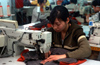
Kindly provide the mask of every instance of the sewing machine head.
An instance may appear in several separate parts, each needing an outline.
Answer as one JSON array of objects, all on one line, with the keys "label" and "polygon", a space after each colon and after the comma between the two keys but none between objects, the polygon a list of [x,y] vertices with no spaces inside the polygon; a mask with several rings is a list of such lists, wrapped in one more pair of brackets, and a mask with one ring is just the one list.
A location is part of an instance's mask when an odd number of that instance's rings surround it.
[{"label": "sewing machine head", "polygon": [[[1,32],[0,37],[1,44],[0,42],[0,47],[5,47],[6,45],[8,52],[9,55],[15,55],[13,56],[18,55],[24,50],[24,46],[29,47],[33,47],[41,51],[39,52],[41,53],[45,53],[49,51],[51,46],[51,41],[52,41],[51,37],[52,38],[51,34],[52,36],[51,32],[45,31],[44,32],[40,30],[39,32],[39,30],[35,31],[31,30],[26,30],[18,29],[18,26],[17,21],[5,20],[0,19],[0,28]],[[1,54],[0,56],[1,58]]]},{"label": "sewing machine head", "polygon": [[100,26],[99,13],[97,13],[91,17],[90,16],[90,20],[89,25],[90,29],[89,38],[90,36],[89,41],[91,43],[93,43],[97,45],[100,45]]},{"label": "sewing machine head", "polygon": [[93,11],[92,6],[88,5],[89,6],[81,6],[79,7],[79,11],[81,15],[85,15],[93,13]]}]

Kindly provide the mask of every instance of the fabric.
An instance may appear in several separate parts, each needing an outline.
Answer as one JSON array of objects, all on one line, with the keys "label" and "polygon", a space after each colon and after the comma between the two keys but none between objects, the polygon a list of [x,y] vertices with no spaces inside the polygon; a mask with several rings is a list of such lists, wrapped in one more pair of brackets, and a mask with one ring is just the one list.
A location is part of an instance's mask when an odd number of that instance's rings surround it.
[{"label": "fabric", "polygon": [[28,23],[28,19],[27,18],[26,13],[22,13],[21,11],[17,12],[16,13],[16,20],[18,21],[18,25],[23,25]]},{"label": "fabric", "polygon": [[25,60],[25,56],[24,58],[23,54],[28,52],[30,50],[27,49],[25,50],[21,53],[21,57],[16,61],[24,61]]},{"label": "fabric", "polygon": [[51,26],[50,22],[49,21],[45,19],[46,20],[41,20],[41,23],[36,24],[32,26],[29,26],[29,29],[32,30],[40,30],[45,27],[50,28]]},{"label": "fabric", "polygon": [[[37,55],[36,51],[32,51],[24,50],[21,54],[21,56],[23,56],[25,60],[23,61],[27,64],[25,65],[43,65],[41,64],[39,63],[43,60],[38,59],[38,55]],[[76,61],[78,60],[71,58],[63,58],[65,59],[61,59],[54,61],[48,62],[45,64],[44,65],[77,65],[85,62],[86,60],[85,59],[81,60]],[[67,50],[62,48],[51,48],[51,52],[53,56],[54,55],[59,54],[57,55],[61,54],[65,54],[67,52],[71,52]],[[59,53],[59,51],[60,51],[60,52]]]},{"label": "fabric", "polygon": [[[32,51],[24,50],[21,54],[21,58],[25,59],[23,60],[26,64],[27,65],[40,65],[40,62],[43,60],[39,59],[39,57],[36,51]],[[71,63],[77,62],[77,59],[69,58],[63,58],[65,59],[61,59],[54,61],[48,62],[44,65],[59,65],[60,62],[65,62],[68,63],[66,62]],[[50,49],[51,51],[51,55],[56,55],[56,54],[60,55],[61,54],[65,54],[67,52],[71,52],[67,50],[62,48],[52,48]],[[20,59],[19,57],[18,61]],[[60,51],[60,52],[59,53],[59,51]]]},{"label": "fabric", "polygon": [[70,21],[71,26],[69,27],[66,33],[66,34],[63,45],[62,44],[61,33],[59,32],[54,31],[54,30],[55,29],[51,28],[47,30],[52,32],[52,42],[53,40],[52,44],[53,42],[52,47],[56,47],[65,48],[69,50],[72,50],[72,52],[66,52],[67,57],[78,59],[82,59],[87,57],[90,56],[91,52],[91,49],[88,42],[86,38],[82,38],[81,41],[80,39],[78,43],[78,38],[83,35],[86,35],[83,33],[83,29],[81,28],[82,27],[76,24],[72,21]]},{"label": "fabric", "polygon": [[74,22],[79,25],[81,25],[81,21],[80,23],[75,17],[69,16],[70,19],[74,21],[72,22]]},{"label": "fabric", "polygon": [[23,6],[23,0],[15,0],[15,4],[16,8],[22,8]]},{"label": "fabric", "polygon": [[76,4],[70,3],[72,4],[65,5],[65,6],[68,10],[69,11],[78,11],[78,6]]},{"label": "fabric", "polygon": [[76,62],[72,63],[60,62],[60,64],[58,65],[78,65],[83,63],[87,61],[86,59],[82,60],[78,60],[78,62],[74,63]]}]

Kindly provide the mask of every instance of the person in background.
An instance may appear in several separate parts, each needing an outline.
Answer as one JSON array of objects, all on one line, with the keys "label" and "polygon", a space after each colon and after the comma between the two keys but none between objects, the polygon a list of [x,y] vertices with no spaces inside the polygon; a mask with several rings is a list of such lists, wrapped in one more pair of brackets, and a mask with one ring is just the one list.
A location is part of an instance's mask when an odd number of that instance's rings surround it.
[{"label": "person in background", "polygon": [[[90,56],[91,54],[91,49],[88,42],[86,37],[84,33],[83,34],[83,29],[81,28],[82,27],[76,24],[71,20],[69,18],[69,13],[67,9],[68,8],[66,8],[63,6],[56,6],[52,11],[50,14],[49,22],[50,20],[52,27],[53,28],[51,28],[47,31],[51,31],[52,33],[52,43],[53,43],[52,47],[55,48],[61,48],[65,49],[72,50],[71,52],[66,52],[65,54],[59,55],[50,55],[50,56],[48,55],[49,57],[40,63],[45,64],[47,62],[54,61],[59,59],[70,58],[80,59],[84,59]],[[52,53],[52,52],[49,51],[48,54]]]},{"label": "person in background", "polygon": [[96,13],[100,11],[100,0],[94,0],[92,3],[93,8]]},{"label": "person in background", "polygon": [[[26,12],[26,17],[28,18],[24,18],[27,20],[27,23],[25,24],[31,23],[32,17],[32,11],[36,5],[37,4],[31,4],[31,1],[29,0],[23,0],[24,7],[25,6],[29,6],[29,8],[25,8],[23,9],[25,13]],[[23,16],[24,17],[25,17],[25,15]],[[31,7],[30,8],[30,6],[31,6]]]},{"label": "person in background", "polygon": [[85,1],[84,1],[81,3],[78,2],[77,4],[79,5],[78,8],[79,15],[85,20],[82,21],[82,25],[83,24],[87,25],[88,23],[86,21],[86,16],[89,16],[92,12],[91,2]]},{"label": "person in background", "polygon": [[64,6],[69,4],[71,3],[67,0],[63,0],[62,4],[60,5],[64,5]]},{"label": "person in background", "polygon": [[47,1],[47,3],[46,0],[45,1],[46,3],[45,6],[50,6],[50,4],[48,0]]},{"label": "person in background", "polygon": [[76,10],[78,6],[75,4],[77,4],[77,0],[70,0],[70,4],[64,6],[69,10],[67,11],[76,11]]},{"label": "person in background", "polygon": [[45,8],[47,0],[37,0],[39,4],[40,8],[40,13],[37,12],[37,8],[38,6],[33,9],[32,18],[31,24],[32,23],[34,23],[38,21],[38,19],[46,19],[46,18],[48,14],[46,13],[44,13]]},{"label": "person in background", "polygon": [[[31,4],[39,6],[38,0],[33,0],[31,3]],[[46,2],[45,6],[50,6],[50,4],[48,0],[43,1]]]},{"label": "person in background", "polygon": [[57,2],[57,5],[61,5],[63,1],[64,0],[57,0],[56,4]]},{"label": "person in background", "polygon": [[[92,16],[96,17],[94,16],[100,12],[100,0],[94,0],[92,2],[92,6],[94,11],[96,14],[92,15]],[[89,16],[91,19],[90,15],[88,16],[86,16],[86,20],[89,24]],[[99,18],[99,15],[98,16]]]}]

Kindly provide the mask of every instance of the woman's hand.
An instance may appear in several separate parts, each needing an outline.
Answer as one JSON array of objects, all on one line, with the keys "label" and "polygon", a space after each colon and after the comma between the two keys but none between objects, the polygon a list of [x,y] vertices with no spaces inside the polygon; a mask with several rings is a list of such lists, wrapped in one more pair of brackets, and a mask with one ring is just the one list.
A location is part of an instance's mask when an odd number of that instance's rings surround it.
[{"label": "woman's hand", "polygon": [[61,58],[66,58],[66,55],[64,54],[62,55],[52,55],[45,60],[45,61],[49,61],[49,62],[54,60],[63,59]]},{"label": "woman's hand", "polygon": [[61,55],[52,55],[45,60],[40,63],[45,64],[47,62],[48,62],[60,59],[66,58],[66,55],[65,54]]},{"label": "woman's hand", "polygon": [[86,15],[86,22],[89,23],[89,19],[90,15]]}]

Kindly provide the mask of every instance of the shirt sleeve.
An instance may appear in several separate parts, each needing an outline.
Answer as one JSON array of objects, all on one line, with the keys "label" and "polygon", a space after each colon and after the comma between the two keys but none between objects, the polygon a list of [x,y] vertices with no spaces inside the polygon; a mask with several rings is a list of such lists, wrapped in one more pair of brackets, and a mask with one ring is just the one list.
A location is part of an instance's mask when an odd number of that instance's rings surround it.
[{"label": "shirt sleeve", "polygon": [[36,6],[33,10],[32,15],[32,21],[30,22],[36,22],[36,21],[38,17],[37,7]]},{"label": "shirt sleeve", "polygon": [[74,51],[70,52],[67,53],[66,56],[72,58],[79,59],[83,59],[89,57],[91,53],[91,49],[87,40],[81,28],[77,30],[76,29],[74,36],[74,38],[76,38],[79,48]]}]

